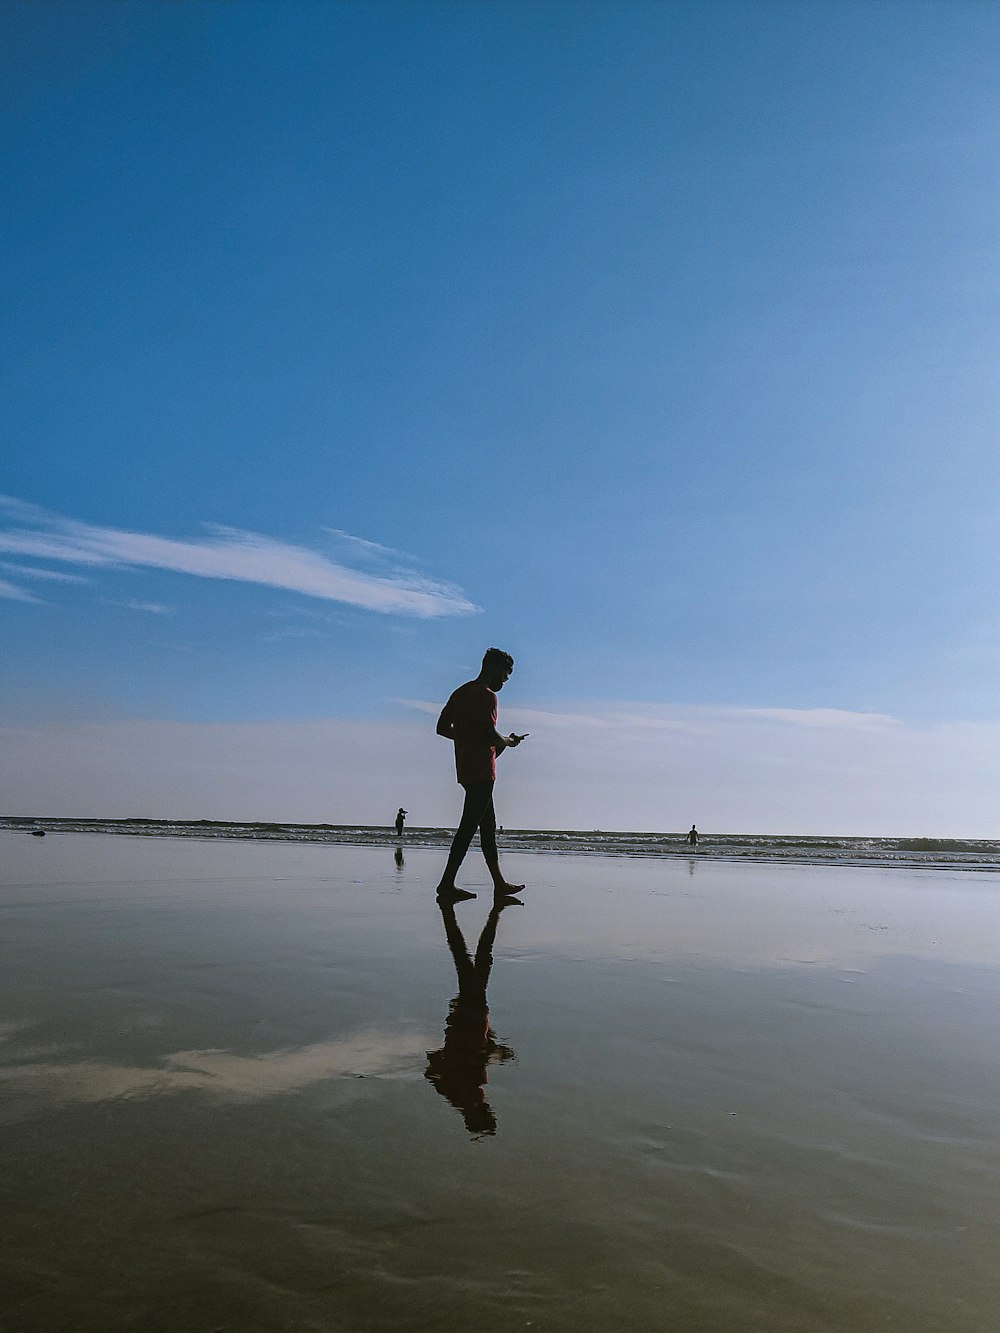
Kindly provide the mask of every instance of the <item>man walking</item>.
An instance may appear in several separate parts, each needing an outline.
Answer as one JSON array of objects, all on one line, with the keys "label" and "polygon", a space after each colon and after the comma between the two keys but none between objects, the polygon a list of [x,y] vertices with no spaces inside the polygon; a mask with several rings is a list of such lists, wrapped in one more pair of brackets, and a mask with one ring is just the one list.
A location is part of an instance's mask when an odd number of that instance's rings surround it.
[{"label": "man walking", "polygon": [[496,821],[493,798],[497,756],[507,748],[517,747],[525,737],[514,734],[503,736],[496,729],[498,710],[497,694],[513,672],[514,662],[510,654],[496,648],[488,648],[479,675],[453,692],[441,713],[437,725],[437,734],[454,742],[457,779],[465,790],[464,809],[437,892],[437,898],[455,900],[476,897],[457,888],[455,878],[478,827],[481,848],[497,894],[513,894],[524,886],[508,884],[500,870],[496,839]]}]

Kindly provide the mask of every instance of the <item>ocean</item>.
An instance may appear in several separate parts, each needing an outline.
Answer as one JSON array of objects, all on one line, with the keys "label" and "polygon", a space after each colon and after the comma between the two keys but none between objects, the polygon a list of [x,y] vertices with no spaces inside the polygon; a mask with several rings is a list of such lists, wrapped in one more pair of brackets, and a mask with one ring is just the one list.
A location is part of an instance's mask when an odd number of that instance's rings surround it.
[{"label": "ocean", "polygon": [[[688,858],[818,865],[844,865],[984,871],[1000,871],[1000,840],[878,836],[822,836],[704,833],[695,852],[687,845],[684,833],[562,830],[503,829],[498,835],[501,851],[642,858]],[[362,846],[393,846],[397,840],[394,830],[387,826],[156,819],[152,818],[96,819],[12,816],[0,818],[0,828],[23,832],[120,834],[129,836],[290,842]],[[450,827],[410,827],[404,833],[406,847],[448,849],[454,830]]]}]

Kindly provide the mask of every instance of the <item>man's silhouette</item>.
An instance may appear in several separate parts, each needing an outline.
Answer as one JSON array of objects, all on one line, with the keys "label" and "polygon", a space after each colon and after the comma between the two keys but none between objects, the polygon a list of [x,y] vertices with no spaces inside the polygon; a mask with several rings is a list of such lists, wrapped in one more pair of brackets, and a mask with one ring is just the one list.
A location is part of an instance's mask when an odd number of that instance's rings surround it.
[{"label": "man's silhouette", "polygon": [[437,889],[439,898],[475,897],[456,888],[455,877],[478,827],[484,858],[498,893],[514,893],[524,886],[507,884],[501,872],[496,841],[496,821],[493,799],[497,755],[507,748],[516,747],[526,737],[513,734],[504,737],[496,729],[498,710],[497,694],[513,671],[514,661],[510,654],[491,647],[484,656],[479,676],[455,689],[442,711],[437,724],[437,734],[454,742],[457,780],[465,788],[465,802],[461,821],[455,835],[445,870]]}]

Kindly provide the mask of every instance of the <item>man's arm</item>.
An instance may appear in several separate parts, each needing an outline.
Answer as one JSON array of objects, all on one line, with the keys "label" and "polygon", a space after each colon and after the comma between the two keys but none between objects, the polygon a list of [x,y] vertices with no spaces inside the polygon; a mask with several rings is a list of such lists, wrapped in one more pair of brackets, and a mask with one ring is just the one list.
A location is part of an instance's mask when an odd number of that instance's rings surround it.
[{"label": "man's arm", "polygon": [[443,708],[438,720],[436,728],[436,734],[450,740],[454,740],[454,724],[451,716],[450,701]]},{"label": "man's arm", "polygon": [[505,748],[513,748],[520,744],[526,737],[527,734],[522,735],[518,735],[514,733],[504,736],[494,729],[494,744],[496,748],[496,753],[498,758]]}]

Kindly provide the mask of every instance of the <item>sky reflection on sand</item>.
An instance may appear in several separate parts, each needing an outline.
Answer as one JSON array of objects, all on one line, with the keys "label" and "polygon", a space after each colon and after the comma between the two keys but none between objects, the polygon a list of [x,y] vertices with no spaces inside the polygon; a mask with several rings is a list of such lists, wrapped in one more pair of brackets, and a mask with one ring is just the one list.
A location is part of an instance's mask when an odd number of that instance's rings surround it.
[{"label": "sky reflection on sand", "polygon": [[995,1119],[1000,1090],[1000,973],[993,958],[1000,908],[994,877],[793,869],[523,857],[524,905],[491,915],[489,893],[444,913],[432,901],[439,856],[408,848],[401,868],[390,849],[193,846],[68,836],[13,847],[0,900],[0,1104],[9,1151],[0,1190],[0,1283],[21,1296],[11,1310],[24,1333],[70,1327],[125,1333],[140,1320],[171,1333],[237,1326],[249,1333],[305,1328],[477,1327],[495,1333],[537,1322],[559,1333],[672,1326],[722,1333],[745,1327],[839,1333],[893,1324],[916,1333],[973,1333],[995,1315],[995,1235],[1000,1234]]}]

